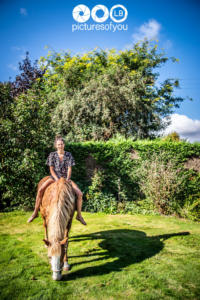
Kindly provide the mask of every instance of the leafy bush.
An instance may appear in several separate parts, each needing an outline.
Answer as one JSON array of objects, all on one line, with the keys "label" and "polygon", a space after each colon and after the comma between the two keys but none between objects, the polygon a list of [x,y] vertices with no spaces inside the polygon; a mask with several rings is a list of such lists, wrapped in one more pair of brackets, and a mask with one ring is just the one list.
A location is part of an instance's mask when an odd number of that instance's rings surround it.
[{"label": "leafy bush", "polygon": [[169,214],[176,210],[178,197],[177,197],[181,191],[185,176],[179,167],[177,169],[177,161],[174,159],[166,160],[167,153],[163,152],[158,153],[160,154],[153,154],[150,160],[144,160],[141,164],[139,171],[140,177],[140,186],[146,197],[152,199],[159,212],[163,214]]},{"label": "leafy bush", "polygon": [[[185,174],[184,180],[179,191],[172,200],[173,205],[169,205],[168,213],[175,213],[185,217],[187,216],[187,202],[190,196],[193,195],[190,204],[197,201],[197,196],[200,191],[200,177],[198,165],[200,154],[200,143],[191,144],[185,141],[177,142],[173,142],[157,140],[140,140],[126,139],[120,136],[107,142],[96,142],[92,141],[75,143],[69,143],[66,138],[66,145],[65,150],[71,152],[75,158],[76,164],[73,168],[72,174],[72,178],[78,185],[84,194],[84,209],[90,211],[101,211],[113,213],[132,213],[155,214],[157,208],[150,197],[147,197],[141,190],[139,185],[140,173],[142,179],[143,173],[139,171],[139,167],[142,161],[152,161],[152,153],[159,155],[161,151],[165,151],[164,164],[168,161],[176,159],[176,167],[182,169],[178,174]],[[52,143],[54,137],[48,124],[49,120],[46,112],[51,109],[44,98],[42,93],[35,97],[33,91],[28,90],[26,96],[20,95],[17,100],[14,100],[15,108],[14,112],[8,111],[8,118],[1,120],[1,139],[0,148],[1,152],[0,177],[0,190],[1,194],[0,205],[1,210],[10,210],[18,208],[32,208],[35,201],[36,187],[40,179],[48,174],[48,170],[45,164],[47,156],[50,151],[54,151]],[[95,169],[97,169],[99,177],[95,179]],[[196,204],[192,211],[199,210]],[[11,117],[15,120],[12,122],[9,121]],[[31,119],[34,111],[35,117]],[[10,105],[13,105],[12,100]],[[193,164],[194,157],[196,158]]]},{"label": "leafy bush", "polygon": [[178,133],[174,131],[175,132],[173,132],[162,138],[164,141],[174,142],[178,142],[181,141],[180,137]]},{"label": "leafy bush", "polygon": [[183,217],[196,221],[200,221],[200,193],[199,193],[195,195],[191,195],[185,200],[184,205],[180,210],[180,216]]},{"label": "leafy bush", "polygon": [[92,183],[89,188],[89,190],[86,196],[87,202],[85,206],[85,210],[92,212],[99,212],[112,213],[116,213],[117,209],[117,204],[115,199],[111,193],[106,193],[102,191],[103,184],[102,186],[102,184],[104,179],[103,172],[96,169],[95,170],[94,175],[92,178]]},{"label": "leafy bush", "polygon": [[118,212],[122,213],[135,214],[152,215],[159,215],[159,213],[157,212],[155,207],[151,199],[143,199],[145,200],[133,201],[128,201],[124,202],[123,209],[124,210],[119,211],[119,206],[118,208]]}]

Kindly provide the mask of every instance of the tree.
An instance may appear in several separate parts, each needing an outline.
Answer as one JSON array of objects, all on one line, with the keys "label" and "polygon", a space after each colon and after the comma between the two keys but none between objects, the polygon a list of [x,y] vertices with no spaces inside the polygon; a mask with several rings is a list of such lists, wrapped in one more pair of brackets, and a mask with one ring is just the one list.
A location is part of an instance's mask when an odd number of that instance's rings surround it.
[{"label": "tree", "polygon": [[15,81],[11,83],[11,96],[14,97],[18,96],[21,93],[23,93],[30,89],[33,84],[37,79],[41,79],[43,76],[46,70],[46,68],[42,69],[38,67],[38,61],[36,60],[32,67],[31,61],[29,57],[29,53],[27,50],[26,55],[26,56],[22,63],[20,61],[19,64],[19,69],[21,72],[21,74],[16,76]]},{"label": "tree", "polygon": [[35,186],[44,173],[45,166],[42,162],[45,156],[45,149],[47,149],[50,138],[52,138],[52,133],[49,127],[50,118],[49,117],[49,108],[44,95],[44,86],[41,73],[45,71],[40,69],[36,65],[32,67],[27,53],[26,58],[20,68],[23,73],[16,77],[16,82],[10,82],[0,83],[0,154],[0,192],[1,196],[0,201],[0,209],[11,206],[18,206],[22,204],[30,207],[35,193]]},{"label": "tree", "polygon": [[168,125],[161,120],[172,113],[174,107],[179,107],[179,102],[183,101],[183,98],[174,96],[173,92],[175,88],[179,87],[179,82],[175,79],[166,79],[159,87],[155,84],[160,74],[154,70],[169,60],[163,53],[158,53],[156,45],[151,47],[147,41],[141,45],[137,44],[130,50],[121,51],[118,53],[113,49],[109,51],[97,50],[91,51],[81,56],[77,55],[72,57],[69,53],[59,54],[61,53],[50,53],[47,59],[42,58],[43,62],[48,63],[51,67],[46,73],[46,85],[51,87],[53,94],[49,93],[50,98],[57,102],[56,108],[51,117],[51,122],[52,130],[56,133],[63,133],[70,141],[97,140],[107,140],[113,137],[117,133],[122,133],[125,137],[142,138],[150,138],[154,137],[156,132],[164,128]]},{"label": "tree", "polygon": [[174,132],[172,132],[164,137],[163,138],[164,141],[174,142],[178,142],[182,140],[181,139],[179,135],[175,130]]},{"label": "tree", "polygon": [[11,106],[10,108],[12,101],[13,103],[13,99],[11,95],[11,91],[12,87],[10,82],[0,82],[0,120],[1,120],[6,117],[10,117],[11,115],[11,110],[10,112]]}]

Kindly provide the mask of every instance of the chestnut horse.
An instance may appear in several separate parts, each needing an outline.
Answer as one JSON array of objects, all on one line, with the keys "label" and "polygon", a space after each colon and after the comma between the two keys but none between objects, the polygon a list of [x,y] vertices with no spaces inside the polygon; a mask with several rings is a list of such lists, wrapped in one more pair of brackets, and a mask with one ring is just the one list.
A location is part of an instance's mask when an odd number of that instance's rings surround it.
[{"label": "chestnut horse", "polygon": [[[53,280],[60,280],[62,276],[62,269],[67,270],[69,269],[67,254],[68,242],[68,235],[70,230],[75,209],[75,193],[70,182],[67,182],[64,178],[60,178],[59,180],[49,185],[46,189],[44,193],[40,207],[40,211],[43,219],[43,224],[45,228],[45,239],[43,240],[48,247],[48,255],[50,259],[53,273]],[[50,177],[46,176],[38,183],[38,188]]]}]

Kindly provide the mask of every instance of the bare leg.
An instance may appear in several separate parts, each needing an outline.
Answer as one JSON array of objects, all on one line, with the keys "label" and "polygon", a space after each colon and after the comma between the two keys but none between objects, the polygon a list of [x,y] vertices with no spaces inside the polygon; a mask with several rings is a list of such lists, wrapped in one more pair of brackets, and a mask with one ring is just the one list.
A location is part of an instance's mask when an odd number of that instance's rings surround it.
[{"label": "bare leg", "polygon": [[48,236],[47,227],[46,220],[45,222],[44,220],[43,225],[45,229],[45,240],[48,240]]},{"label": "bare leg", "polygon": [[35,206],[34,211],[32,215],[28,220],[27,222],[29,223],[33,221],[38,215],[38,213],[42,199],[45,189],[52,183],[54,182],[54,180],[50,178],[51,179],[46,180],[39,189],[37,194]]},{"label": "bare leg", "polygon": [[83,194],[82,193],[76,184],[71,180],[72,186],[77,196],[77,214],[76,219],[82,223],[83,225],[87,225],[81,214],[82,206],[82,200],[83,202],[82,198]]},{"label": "bare leg", "polygon": [[81,214],[82,206],[82,195],[78,195],[77,204],[77,214],[76,219],[82,223],[84,225],[86,225],[86,223],[83,218]]},{"label": "bare leg", "polygon": [[[48,234],[47,227],[46,220],[43,220],[43,225],[45,229],[45,235],[44,239],[47,240],[48,240]],[[45,248],[47,248],[49,247],[45,244],[44,243]]]}]

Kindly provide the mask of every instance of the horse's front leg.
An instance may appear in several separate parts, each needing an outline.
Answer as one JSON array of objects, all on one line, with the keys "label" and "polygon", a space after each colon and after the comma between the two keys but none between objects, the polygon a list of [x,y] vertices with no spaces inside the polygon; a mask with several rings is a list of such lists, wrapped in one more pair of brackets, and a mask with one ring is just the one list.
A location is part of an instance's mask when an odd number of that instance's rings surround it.
[{"label": "horse's front leg", "polygon": [[63,271],[69,271],[70,267],[70,265],[68,263],[68,258],[67,254],[68,246],[68,240],[64,246],[64,257],[63,261],[64,263],[63,267]]},{"label": "horse's front leg", "polygon": [[67,238],[66,242],[64,246],[64,251],[63,264],[64,262],[63,269],[64,271],[68,271],[70,269],[70,265],[68,263],[68,256],[67,254],[69,241],[68,240],[69,235],[69,231],[67,227],[65,234],[66,239]]},{"label": "horse's front leg", "polygon": [[74,214],[74,209],[71,216],[71,217],[65,232],[65,236],[67,239],[66,244],[64,246],[64,254],[63,263],[64,261],[63,269],[64,271],[68,271],[70,269],[70,265],[68,263],[68,255],[67,255],[69,240],[69,232],[71,228],[73,218]]}]

